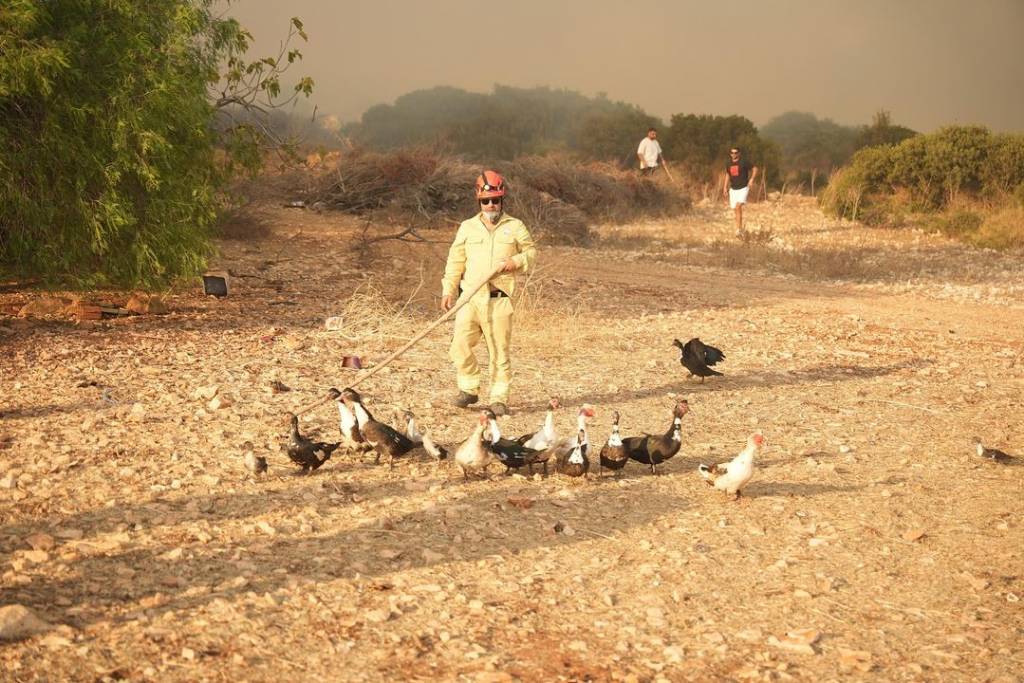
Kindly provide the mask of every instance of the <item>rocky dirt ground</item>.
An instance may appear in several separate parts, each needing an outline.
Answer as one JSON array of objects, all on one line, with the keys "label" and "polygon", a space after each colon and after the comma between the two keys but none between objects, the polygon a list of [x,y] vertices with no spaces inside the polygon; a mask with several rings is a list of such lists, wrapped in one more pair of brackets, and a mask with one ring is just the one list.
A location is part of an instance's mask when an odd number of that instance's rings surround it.
[{"label": "rocky dirt ground", "polygon": [[[223,242],[220,264],[234,273],[232,295],[218,301],[186,286],[166,293],[170,313],[88,323],[14,315],[44,293],[8,285],[0,301],[0,605],[22,605],[39,619],[33,636],[0,645],[4,680],[700,681],[711,680],[1019,681],[1024,675],[1024,458],[1004,467],[973,456],[972,437],[1024,457],[1024,268],[1019,256],[976,251],[913,230],[883,231],[826,220],[808,200],[787,197],[750,208],[749,223],[765,243],[743,245],[721,205],[705,205],[676,220],[601,229],[604,241],[588,249],[541,246],[541,260],[516,306],[514,414],[502,423],[514,435],[539,426],[548,396],[561,397],[563,433],[579,403],[596,406],[590,441],[603,444],[612,409],[621,412],[624,433],[664,430],[675,397],[689,399],[682,450],[657,477],[631,464],[620,479],[510,476],[465,482],[454,468],[417,454],[393,470],[340,455],[311,477],[297,476],[281,451],[286,415],[353,376],[340,359],[355,353],[371,365],[434,318],[448,231],[432,231],[426,244],[383,243],[369,255],[353,247],[361,225],[347,217],[265,206],[259,220],[269,235]],[[449,326],[444,326],[361,388],[380,418],[409,407],[440,443],[455,444],[470,432],[475,415],[446,406],[454,382],[446,354]],[[768,440],[745,499],[734,503],[701,484],[697,463],[730,458],[756,429]],[[693,335],[724,349],[724,376],[701,384],[687,378],[670,343]],[[305,415],[302,428],[328,438],[338,432],[330,404]],[[241,466],[246,442],[271,461],[268,476],[253,479]],[[101,292],[98,298],[120,304],[129,293]],[[328,331],[324,319],[341,315],[342,328]],[[272,394],[273,380],[292,389]]]}]

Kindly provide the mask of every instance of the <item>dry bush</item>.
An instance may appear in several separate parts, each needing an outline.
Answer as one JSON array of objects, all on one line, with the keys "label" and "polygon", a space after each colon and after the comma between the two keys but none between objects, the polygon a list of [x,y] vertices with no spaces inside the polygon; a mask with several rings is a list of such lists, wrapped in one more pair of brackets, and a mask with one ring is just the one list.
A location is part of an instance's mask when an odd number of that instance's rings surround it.
[{"label": "dry bush", "polygon": [[690,208],[690,200],[685,191],[674,189],[631,171],[622,171],[609,164],[597,162],[582,165],[569,158],[552,156],[544,157],[533,156],[518,159],[509,166],[509,174],[519,184],[525,184],[560,200],[575,205],[588,216],[600,222],[618,223],[639,217],[657,217],[680,213]]},{"label": "dry bush", "polygon": [[988,215],[970,238],[971,242],[978,246],[1003,250],[1024,248],[1024,209],[1014,207]]},{"label": "dry bush", "polygon": [[947,236],[955,238],[962,239],[975,233],[985,220],[981,215],[974,211],[961,209],[932,217],[930,223],[935,230]]},{"label": "dry bush", "polygon": [[592,236],[587,216],[576,206],[558,199],[544,192],[540,192],[528,186],[523,186],[511,192],[508,201],[508,209],[510,214],[524,221],[535,238],[550,244],[588,245],[591,241]]},{"label": "dry bush", "polygon": [[[384,153],[355,150],[340,156],[336,167],[321,174],[309,188],[296,186],[296,192],[308,198],[308,203],[320,208],[370,216],[378,223],[418,228],[446,227],[478,211],[471,189],[480,167],[429,149],[417,148]],[[685,192],[601,163],[583,166],[564,157],[527,157],[501,167],[509,186],[508,213],[522,219],[536,236],[550,244],[586,245],[591,241],[591,222],[622,221],[638,217],[658,217],[684,211],[691,206]]]},{"label": "dry bush", "polygon": [[516,322],[516,334],[534,338],[545,338],[553,345],[567,343],[566,339],[577,329],[586,306],[584,300],[585,294],[583,290],[577,291],[575,297],[569,297],[564,289],[555,291],[561,286],[546,277],[535,277],[535,273],[530,275],[516,291],[515,298]]},{"label": "dry bush", "polygon": [[[356,289],[346,300],[340,313],[343,323],[342,330],[335,332],[349,341],[358,342],[373,338],[388,337],[402,338],[407,335],[408,330],[416,327],[419,323],[409,314],[407,305],[399,305],[391,301],[371,280],[367,280]],[[414,298],[419,288],[408,299]]]},{"label": "dry bush", "polygon": [[762,245],[770,243],[775,236],[774,231],[770,228],[759,228],[751,230],[744,228],[738,232],[738,237],[744,245]]}]

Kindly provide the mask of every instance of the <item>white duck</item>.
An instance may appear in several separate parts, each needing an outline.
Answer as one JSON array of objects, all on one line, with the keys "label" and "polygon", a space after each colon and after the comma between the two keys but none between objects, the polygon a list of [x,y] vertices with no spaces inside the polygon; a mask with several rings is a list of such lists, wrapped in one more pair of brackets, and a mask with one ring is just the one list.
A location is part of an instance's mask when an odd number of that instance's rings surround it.
[{"label": "white duck", "polygon": [[549,401],[549,405],[542,428],[535,432],[521,436],[515,440],[522,445],[533,450],[543,450],[548,448],[558,441],[557,434],[554,423],[554,411],[560,408],[560,403],[556,396]]},{"label": "white duck", "polygon": [[732,495],[738,500],[743,489],[752,477],[754,456],[758,454],[764,443],[764,438],[761,433],[757,432],[748,437],[746,447],[730,462],[710,466],[703,464],[699,464],[699,471],[702,477],[708,485]]}]

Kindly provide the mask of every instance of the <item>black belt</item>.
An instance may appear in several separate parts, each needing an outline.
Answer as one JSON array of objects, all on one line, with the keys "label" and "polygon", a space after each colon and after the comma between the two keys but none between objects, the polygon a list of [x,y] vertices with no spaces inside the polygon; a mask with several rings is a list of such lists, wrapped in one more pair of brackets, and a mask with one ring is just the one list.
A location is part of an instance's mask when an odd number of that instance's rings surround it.
[{"label": "black belt", "polygon": [[494,290],[490,292],[490,298],[495,298],[508,297],[508,294],[501,290]]}]

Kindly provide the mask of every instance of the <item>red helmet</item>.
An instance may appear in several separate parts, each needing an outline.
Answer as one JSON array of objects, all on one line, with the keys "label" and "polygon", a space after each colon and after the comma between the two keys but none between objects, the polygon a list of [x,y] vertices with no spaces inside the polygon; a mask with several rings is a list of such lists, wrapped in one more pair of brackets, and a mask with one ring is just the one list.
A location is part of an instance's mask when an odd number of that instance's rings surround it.
[{"label": "red helmet", "polygon": [[506,195],[504,180],[502,176],[496,172],[491,170],[485,170],[476,180],[476,199],[503,197]]}]

